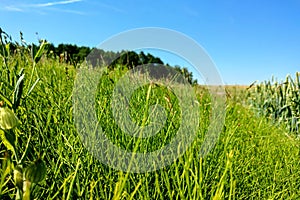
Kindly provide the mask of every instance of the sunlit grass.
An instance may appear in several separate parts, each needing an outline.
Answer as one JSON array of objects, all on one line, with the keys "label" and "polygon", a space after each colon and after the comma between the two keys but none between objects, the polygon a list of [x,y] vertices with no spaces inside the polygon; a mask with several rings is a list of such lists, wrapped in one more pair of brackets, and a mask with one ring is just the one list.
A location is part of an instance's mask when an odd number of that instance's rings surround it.
[{"label": "sunlit grass", "polygon": [[[299,143],[293,136],[287,137],[284,129],[275,127],[262,116],[258,116],[244,105],[240,98],[235,98],[234,95],[241,95],[231,90],[227,100],[225,125],[216,146],[206,157],[200,158],[199,153],[204,137],[209,126],[211,110],[210,94],[204,87],[195,88],[200,112],[199,125],[196,139],[183,155],[172,164],[158,171],[142,173],[128,173],[116,170],[101,163],[85,148],[75,128],[73,114],[72,92],[76,75],[76,70],[70,66],[54,60],[42,59],[35,67],[40,80],[27,98],[21,102],[22,107],[15,111],[21,123],[19,129],[21,133],[16,150],[21,154],[27,145],[29,149],[25,161],[25,165],[41,155],[47,167],[46,178],[32,188],[31,196],[36,199],[196,199],[296,199],[300,197],[299,189],[300,185],[299,174],[300,163],[299,156]],[[102,78],[99,82],[99,96],[95,101],[100,103],[97,112],[99,121],[104,127],[110,139],[116,144],[129,149],[134,142],[132,138],[117,129],[111,111],[110,99],[114,83],[118,79],[111,76]],[[165,131],[158,136],[142,143],[140,151],[151,151],[159,148],[169,141],[174,135],[179,124],[176,112],[180,110],[175,96],[165,88],[153,87],[151,95],[152,101],[158,100],[163,106],[167,112],[167,119]],[[16,187],[13,179],[12,164],[8,157],[9,152],[1,141],[0,146],[0,199],[15,199]],[[147,120],[143,121],[146,108],[139,105],[147,106],[145,97],[150,85],[136,91],[130,101],[131,116],[137,124],[148,124]],[[32,65],[20,59],[19,66],[25,68],[25,75],[30,77]],[[5,74],[1,74],[1,82],[4,78]],[[30,144],[26,143],[31,136]]]}]

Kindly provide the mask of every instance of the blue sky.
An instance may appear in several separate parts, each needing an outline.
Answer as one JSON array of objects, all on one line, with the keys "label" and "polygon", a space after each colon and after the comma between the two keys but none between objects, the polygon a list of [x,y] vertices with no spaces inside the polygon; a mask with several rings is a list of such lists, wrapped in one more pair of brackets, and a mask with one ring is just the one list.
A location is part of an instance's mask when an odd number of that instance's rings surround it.
[{"label": "blue sky", "polygon": [[[14,40],[19,40],[19,32],[22,31],[27,42],[37,42],[38,38],[44,38],[55,44],[68,43],[93,47],[112,36],[124,31],[136,28],[149,27],[161,27],[176,30],[192,38],[205,49],[216,65],[225,84],[251,84],[254,80],[262,81],[270,79],[272,75],[281,80],[288,74],[294,75],[296,71],[300,71],[300,0],[281,1],[277,0],[213,0],[209,1],[195,0],[188,1],[179,0],[175,1],[159,0],[79,0],[0,0],[0,27],[9,34],[13,36]],[[166,63],[183,65],[187,63],[175,56],[162,58]]]}]

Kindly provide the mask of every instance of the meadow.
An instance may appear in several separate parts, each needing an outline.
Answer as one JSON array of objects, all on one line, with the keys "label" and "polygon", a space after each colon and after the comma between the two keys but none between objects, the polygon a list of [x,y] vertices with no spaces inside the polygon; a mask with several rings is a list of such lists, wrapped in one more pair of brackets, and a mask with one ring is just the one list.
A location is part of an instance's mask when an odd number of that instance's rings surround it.
[{"label": "meadow", "polygon": [[[8,43],[1,37],[0,86],[0,199],[196,199],[300,199],[300,158],[299,141],[297,136],[299,132],[299,74],[296,74],[296,79],[288,78],[285,83],[267,83],[256,84],[251,87],[226,87],[226,114],[224,126],[216,143],[211,151],[204,157],[199,156],[199,151],[209,127],[211,114],[211,96],[206,86],[193,86],[197,101],[197,107],[200,112],[196,133],[197,137],[182,155],[168,166],[158,170],[141,173],[126,172],[112,168],[100,162],[97,158],[86,146],[74,123],[74,114],[73,93],[78,71],[72,65],[61,62],[56,58],[48,58],[43,54],[46,44],[42,43],[37,49],[21,46],[12,54]],[[151,84],[145,85],[134,92],[130,100],[129,113],[134,122],[140,126],[147,126],[151,117],[148,109],[157,101],[166,111],[166,122],[156,136],[144,140],[126,135],[117,125],[110,107],[113,89],[121,77],[126,73],[126,69],[121,67],[112,71],[107,71],[99,80],[98,89],[99,93],[95,101],[98,120],[110,140],[116,145],[127,150],[139,152],[149,152],[160,148],[168,143],[176,134],[180,126],[180,118],[186,112],[182,112],[175,94],[166,87],[161,87]]]}]

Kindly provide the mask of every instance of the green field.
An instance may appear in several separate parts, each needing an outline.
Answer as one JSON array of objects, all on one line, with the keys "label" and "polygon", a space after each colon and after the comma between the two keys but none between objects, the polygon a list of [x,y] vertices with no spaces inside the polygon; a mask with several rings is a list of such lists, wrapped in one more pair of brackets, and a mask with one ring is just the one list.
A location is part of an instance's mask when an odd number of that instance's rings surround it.
[{"label": "green field", "polygon": [[[168,166],[154,171],[139,173],[124,172],[101,163],[85,146],[90,141],[82,142],[82,136],[78,132],[74,123],[74,112],[73,93],[78,71],[70,64],[61,62],[58,58],[47,58],[43,53],[43,43],[34,51],[21,45],[13,55],[10,51],[8,44],[2,39],[0,69],[0,135],[0,199],[196,199],[300,199],[300,152],[298,139],[300,118],[299,74],[296,74],[296,79],[288,78],[285,83],[263,83],[249,87],[226,87],[226,115],[223,129],[213,149],[204,158],[198,155],[209,127],[212,113],[211,98],[208,88],[196,85],[191,88],[195,93],[200,114],[195,139],[183,154]],[[136,90],[131,97],[128,112],[133,121],[141,127],[148,126],[151,120],[150,107],[157,102],[166,110],[166,122],[158,134],[147,139],[143,139],[126,135],[117,125],[111,109],[112,92],[120,78],[129,70],[121,67],[110,71],[106,71],[99,80],[97,97],[95,102],[98,120],[108,138],[118,147],[135,152],[147,152],[156,150],[169,143],[176,134],[180,126],[180,118],[190,110],[182,111],[175,94],[168,87],[152,84],[148,84]]]}]

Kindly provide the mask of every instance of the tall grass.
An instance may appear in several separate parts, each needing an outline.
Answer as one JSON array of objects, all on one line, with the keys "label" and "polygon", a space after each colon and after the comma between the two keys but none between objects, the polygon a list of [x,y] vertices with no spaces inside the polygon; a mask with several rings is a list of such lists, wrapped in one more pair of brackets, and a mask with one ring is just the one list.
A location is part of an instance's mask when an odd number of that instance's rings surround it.
[{"label": "tall grass", "polygon": [[285,124],[288,130],[298,135],[300,134],[300,72],[297,72],[294,79],[292,76],[288,75],[285,81],[279,82],[273,78],[271,81],[266,81],[256,85],[249,89],[249,102],[252,106],[255,109],[261,114],[269,118],[274,122]]},{"label": "tall grass", "polygon": [[[124,172],[116,170],[100,162],[85,148],[75,127],[73,119],[73,111],[72,94],[76,73],[75,69],[54,59],[48,59],[42,58],[34,67],[34,76],[39,80],[28,96],[23,92],[21,103],[15,112],[21,124],[18,128],[20,134],[16,148],[16,152],[21,155],[27,147],[27,152],[24,158],[24,167],[28,165],[40,155],[46,166],[46,177],[40,183],[32,185],[31,194],[32,199],[203,199],[296,199],[300,197],[299,165],[299,145],[293,137],[285,137],[283,129],[275,127],[262,116],[257,116],[234,98],[227,99],[225,126],[215,147],[204,159],[198,155],[210,123],[211,107],[210,96],[207,89],[200,87],[194,87],[196,94],[200,112],[199,123],[196,139],[184,154],[167,167],[153,172],[137,173]],[[98,118],[107,130],[111,130],[109,138],[119,145],[131,145],[131,138],[116,131],[109,103],[102,103],[110,100],[111,89],[115,86],[111,80],[115,81],[125,72],[121,71],[116,71],[103,77],[99,82],[99,95],[95,101],[102,102],[97,109]],[[16,158],[8,155],[11,153],[0,139],[0,199],[15,199],[18,188],[13,178],[13,171]],[[131,115],[137,124],[147,123],[143,118],[146,110],[138,105],[145,105],[145,92],[149,90],[150,84],[142,88],[138,89],[131,99]],[[26,55],[16,55],[11,62],[18,62],[18,67],[24,68],[25,78],[25,91],[28,91],[31,76],[33,68],[32,62],[27,61]],[[167,110],[170,105],[161,94],[168,95],[171,104],[178,110],[177,101],[170,91],[165,88],[158,89],[153,86],[152,97],[159,100]],[[173,125],[175,129],[162,133],[163,142],[168,142],[168,137],[173,137],[174,131],[179,124],[175,115],[169,110],[167,123]],[[144,142],[141,150],[152,150],[161,147],[157,136],[156,140]],[[1,75],[1,91],[11,91],[6,94],[11,94],[12,88],[4,83],[6,74]],[[1,73],[5,66],[1,62]],[[1,96],[0,101],[5,101]],[[119,133],[114,136],[113,132]]]}]

